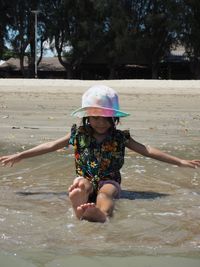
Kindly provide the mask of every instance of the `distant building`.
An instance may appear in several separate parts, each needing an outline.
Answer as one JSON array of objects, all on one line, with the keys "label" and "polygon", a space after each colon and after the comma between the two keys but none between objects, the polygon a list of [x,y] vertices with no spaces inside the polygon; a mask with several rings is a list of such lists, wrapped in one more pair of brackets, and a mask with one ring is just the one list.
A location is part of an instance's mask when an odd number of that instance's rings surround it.
[{"label": "distant building", "polygon": [[182,46],[178,46],[173,49],[170,52],[164,59],[161,63],[160,66],[160,75],[162,79],[175,79],[179,80],[192,79],[192,75],[193,76],[191,72],[190,60],[186,53],[185,48]]},{"label": "distant building", "polygon": [[4,60],[0,60],[0,65],[4,64],[6,62]]},{"label": "distant building", "polygon": [[[47,58],[43,57],[37,69],[39,79],[40,78],[53,78],[62,79],[66,78],[66,72],[65,68],[61,65],[57,57],[51,57]],[[23,78],[23,76],[20,67],[20,62],[18,58],[11,58],[5,62],[1,65],[0,66],[0,77],[3,78]],[[28,77],[28,59],[26,56],[24,59],[24,70]]]},{"label": "distant building", "polygon": [[[108,61],[102,53],[102,51],[97,51],[96,53],[88,58],[80,64],[77,68],[73,68],[73,78],[78,79],[89,80],[96,79],[94,80],[109,79],[111,71],[113,71],[113,77],[117,79],[151,79],[151,69],[145,61],[145,58],[141,59],[137,58],[133,51],[128,52],[127,54],[117,58],[113,70],[109,67]],[[158,79],[192,79],[192,75],[190,67],[190,61],[185,52],[184,47],[180,46],[172,50],[160,63],[159,68],[159,75]],[[68,77],[66,69],[61,65],[57,57],[43,57],[37,68],[38,78],[47,79],[47,78],[56,79],[65,79]],[[0,66],[0,78],[16,78],[31,77],[28,73],[28,58],[24,57],[24,77],[22,74],[19,59],[15,58],[11,58],[2,64]]]}]

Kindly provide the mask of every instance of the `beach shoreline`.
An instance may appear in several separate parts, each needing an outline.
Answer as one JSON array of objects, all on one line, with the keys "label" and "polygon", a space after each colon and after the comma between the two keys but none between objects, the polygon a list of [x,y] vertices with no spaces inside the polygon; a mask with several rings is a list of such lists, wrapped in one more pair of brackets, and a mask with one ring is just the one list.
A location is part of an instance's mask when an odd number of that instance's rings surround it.
[{"label": "beach shoreline", "polygon": [[0,93],[7,92],[43,92],[54,93],[58,91],[61,93],[81,93],[91,86],[97,84],[103,84],[115,88],[119,93],[136,94],[173,94],[171,95],[182,94],[190,95],[193,94],[200,94],[200,80],[89,80],[72,80],[50,79],[0,79]]}]

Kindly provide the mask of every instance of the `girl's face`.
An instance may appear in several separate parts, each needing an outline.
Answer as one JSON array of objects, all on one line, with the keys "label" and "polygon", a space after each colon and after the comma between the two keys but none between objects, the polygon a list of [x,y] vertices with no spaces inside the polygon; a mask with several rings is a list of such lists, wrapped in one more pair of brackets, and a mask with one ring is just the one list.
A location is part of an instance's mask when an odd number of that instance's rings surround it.
[{"label": "girl's face", "polygon": [[101,134],[106,134],[109,129],[110,129],[111,125],[111,124],[108,119],[109,118],[97,116],[92,116],[90,117],[89,118],[89,122],[94,131],[98,134],[103,135]]}]

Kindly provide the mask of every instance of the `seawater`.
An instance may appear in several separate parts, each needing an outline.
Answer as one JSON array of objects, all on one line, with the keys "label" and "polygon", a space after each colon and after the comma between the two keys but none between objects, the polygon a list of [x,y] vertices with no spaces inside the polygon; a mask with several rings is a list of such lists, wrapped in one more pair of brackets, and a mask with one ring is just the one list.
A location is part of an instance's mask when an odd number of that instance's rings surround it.
[{"label": "seawater", "polygon": [[[67,193],[67,188],[72,182],[75,175],[73,154],[71,149],[65,151],[53,153],[25,160],[10,168],[0,168],[0,249],[3,254],[0,258],[2,263],[5,255],[19,257],[34,266],[63,266],[66,261],[62,264],[54,260],[64,257],[76,255],[87,257],[127,257],[127,261],[131,256],[175,256],[200,259],[200,170],[180,168],[150,159],[145,158],[127,150],[124,166],[122,170],[122,195],[120,200],[116,201],[116,207],[113,218],[107,223],[103,224],[78,221],[74,216]],[[198,147],[194,144],[190,145],[181,143],[177,145],[162,144],[164,150],[180,157],[199,158]],[[7,154],[22,149],[16,147],[12,148],[2,144],[1,154]],[[48,262],[55,261],[53,265]],[[18,266],[23,266],[22,261]]]}]

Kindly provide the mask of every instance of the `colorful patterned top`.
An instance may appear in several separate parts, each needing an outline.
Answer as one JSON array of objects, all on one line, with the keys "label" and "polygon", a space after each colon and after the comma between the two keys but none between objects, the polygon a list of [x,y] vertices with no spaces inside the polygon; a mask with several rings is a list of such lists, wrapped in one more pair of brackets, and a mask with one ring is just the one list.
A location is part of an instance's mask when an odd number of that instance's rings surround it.
[{"label": "colorful patterned top", "polygon": [[82,126],[78,127],[78,129],[76,125],[73,125],[71,131],[71,137],[69,143],[74,146],[75,160],[76,172],[78,176],[82,176],[92,182],[95,192],[99,191],[98,190],[98,182],[101,180],[114,180],[120,184],[121,180],[120,170],[124,163],[125,144],[129,140],[130,136],[129,131],[124,131],[113,129],[107,137],[103,141],[99,143],[92,135],[92,128],[89,126],[84,127]]}]

